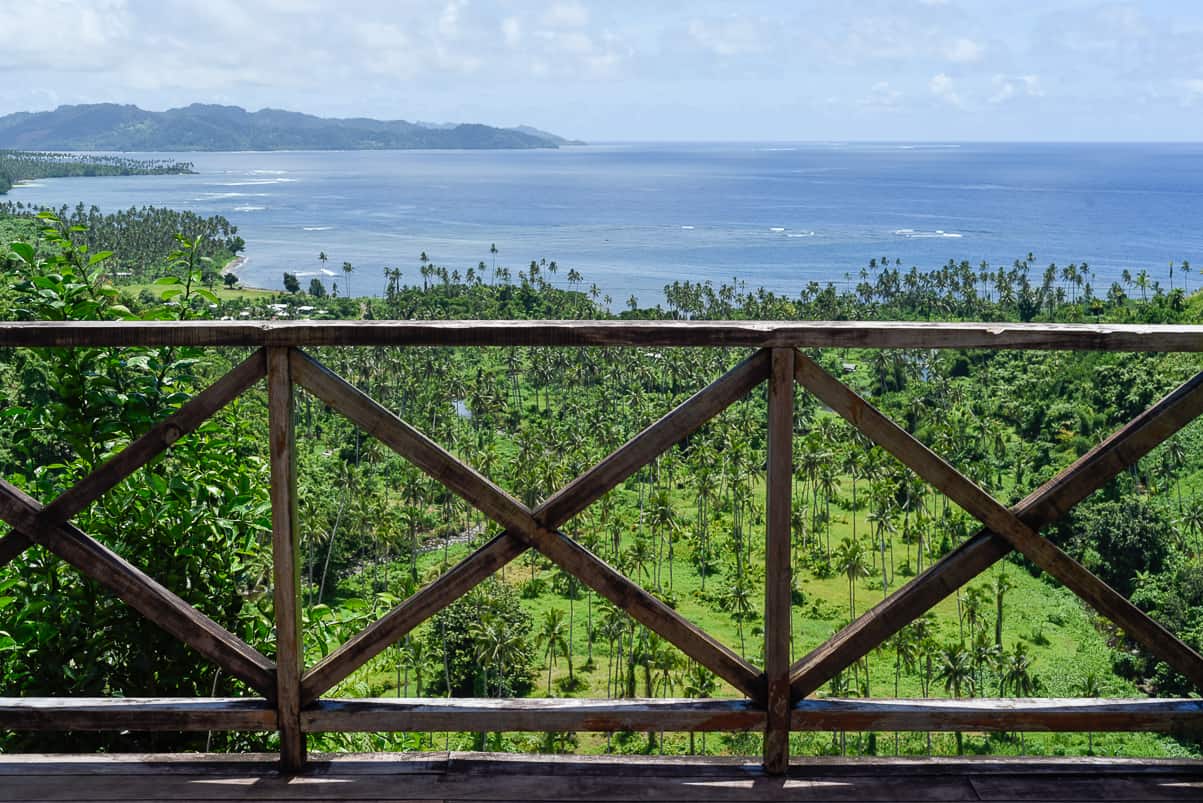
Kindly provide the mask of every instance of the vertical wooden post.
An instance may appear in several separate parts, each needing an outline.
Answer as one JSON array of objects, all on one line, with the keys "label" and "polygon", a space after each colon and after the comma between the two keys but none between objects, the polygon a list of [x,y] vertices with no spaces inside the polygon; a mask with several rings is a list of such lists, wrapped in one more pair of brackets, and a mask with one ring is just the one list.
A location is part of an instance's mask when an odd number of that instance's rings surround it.
[{"label": "vertical wooden post", "polygon": [[300,699],[303,658],[298,600],[300,575],[296,493],[296,465],[294,419],[294,397],[288,347],[270,347],[267,356],[268,378],[269,437],[274,571],[274,607],[276,630],[277,693],[276,698],[282,772],[296,772],[302,769],[305,759],[305,738],[300,727]]},{"label": "vertical wooden post", "polygon": [[764,767],[766,772],[779,775],[787,773],[789,760],[790,695],[791,577],[791,507],[794,395],[794,349],[776,347],[772,352],[771,372],[768,396],[768,448],[766,494],[765,665],[767,684],[767,720],[764,744]]}]

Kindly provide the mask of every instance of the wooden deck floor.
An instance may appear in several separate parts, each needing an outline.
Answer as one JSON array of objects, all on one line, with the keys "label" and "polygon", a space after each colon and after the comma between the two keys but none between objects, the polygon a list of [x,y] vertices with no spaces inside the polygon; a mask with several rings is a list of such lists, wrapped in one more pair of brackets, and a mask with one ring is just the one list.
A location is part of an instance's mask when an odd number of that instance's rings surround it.
[{"label": "wooden deck floor", "polygon": [[272,756],[0,756],[0,801],[226,801],[233,800],[386,801],[1126,801],[1203,800],[1203,762],[1168,760],[1084,759],[966,760],[935,759],[813,760],[793,763],[788,778],[767,777],[757,765],[736,760],[590,757],[549,757],[462,753],[412,755],[346,755],[314,759],[305,775],[281,777]]}]

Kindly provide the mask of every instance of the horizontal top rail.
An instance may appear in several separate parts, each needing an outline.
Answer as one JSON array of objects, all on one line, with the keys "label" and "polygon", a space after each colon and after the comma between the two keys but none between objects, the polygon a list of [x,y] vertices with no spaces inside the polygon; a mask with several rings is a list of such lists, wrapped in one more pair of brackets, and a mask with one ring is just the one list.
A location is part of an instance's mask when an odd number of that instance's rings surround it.
[{"label": "horizontal top rail", "polygon": [[153,346],[488,346],[536,346],[551,347],[618,346],[675,347],[719,346],[765,348],[863,347],[868,348],[962,348],[1158,352],[1203,352],[1203,325],[1075,324],[970,322],[736,321],[516,320],[446,321],[171,321],[0,322],[0,347]]}]

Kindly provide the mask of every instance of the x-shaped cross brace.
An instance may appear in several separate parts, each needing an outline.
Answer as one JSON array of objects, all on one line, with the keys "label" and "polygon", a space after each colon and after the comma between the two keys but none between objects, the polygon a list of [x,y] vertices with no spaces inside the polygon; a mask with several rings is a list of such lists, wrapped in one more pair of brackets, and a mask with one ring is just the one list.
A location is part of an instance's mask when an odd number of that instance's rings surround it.
[{"label": "x-shaped cross brace", "polygon": [[750,391],[767,376],[770,357],[766,350],[752,355],[538,506],[533,511],[307,355],[292,351],[292,375],[299,384],[403,456],[505,528],[504,532],[330,654],[302,678],[302,703],[311,702],[385,648],[531,546],[535,548],[603,596],[753,699],[764,700],[765,678],[759,670],[556,528]]}]

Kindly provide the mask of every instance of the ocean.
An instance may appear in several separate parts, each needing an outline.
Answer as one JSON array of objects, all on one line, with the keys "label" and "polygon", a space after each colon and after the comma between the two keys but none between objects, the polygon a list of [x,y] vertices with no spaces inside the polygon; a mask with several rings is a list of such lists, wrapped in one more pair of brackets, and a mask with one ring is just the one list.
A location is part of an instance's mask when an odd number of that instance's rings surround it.
[{"label": "ocean", "polygon": [[[1101,293],[1126,270],[1145,271],[1168,288],[1170,261],[1203,264],[1203,144],[662,144],[597,145],[538,151],[408,151],[176,153],[145,155],[193,161],[197,175],[46,179],[13,189],[5,199],[55,206],[81,202],[109,211],[148,204],[227,216],[248,243],[240,276],[247,285],[280,289],[284,271],[345,285],[342,262],[351,262],[350,290],[356,295],[382,292],[385,267],[401,268],[406,283],[420,283],[419,254],[461,273],[484,262],[487,281],[495,262],[515,276],[533,260],[557,261],[556,283],[566,285],[570,268],[622,306],[631,294],[647,305],[660,301],[663,286],[677,280],[741,281],[791,295],[811,281],[851,283],[873,257],[931,269],[950,260],[1004,264],[1035,254],[1035,276],[1049,263],[1089,262]],[[1192,272],[1186,277],[1192,289],[1203,280]]]}]

